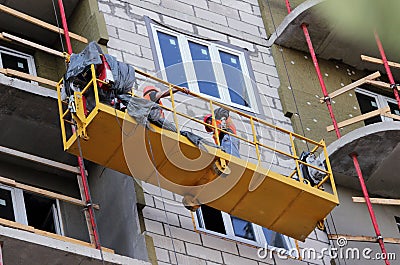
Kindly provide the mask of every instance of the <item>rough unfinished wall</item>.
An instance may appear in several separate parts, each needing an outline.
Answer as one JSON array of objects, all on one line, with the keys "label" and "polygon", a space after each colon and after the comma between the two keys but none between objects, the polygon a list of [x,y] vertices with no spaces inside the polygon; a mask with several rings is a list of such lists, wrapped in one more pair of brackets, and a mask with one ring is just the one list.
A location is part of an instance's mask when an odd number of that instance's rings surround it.
[{"label": "rough unfinished wall", "polygon": [[[363,192],[340,186],[338,188],[339,199],[341,203],[340,206],[336,207],[332,213],[331,217],[327,219],[332,234],[359,235],[375,237],[376,236],[372,225],[370,222],[370,218],[365,203],[354,203],[352,199],[353,196],[362,197],[362,193]],[[382,205],[373,204],[373,206],[377,219],[381,233],[384,238],[391,237],[398,237],[399,231],[394,216],[400,216],[400,210],[398,206]],[[347,241],[346,249],[355,248],[360,250],[371,249],[371,252],[367,254],[373,257],[377,253],[381,252],[379,245],[373,242]],[[338,264],[346,262],[346,264],[383,264],[383,261],[369,260],[360,255],[361,259],[349,259],[336,261]],[[398,256],[398,244],[390,244],[385,242],[385,247],[388,253],[396,253],[397,259],[395,260],[391,259],[390,264],[400,264]],[[336,241],[334,247],[338,247]],[[363,221],[364,225],[360,225]]]},{"label": "rough unfinished wall", "polygon": [[[189,35],[218,40],[237,47],[247,49],[250,61],[250,66],[254,71],[255,80],[257,87],[256,96],[260,98],[260,111],[265,118],[269,119],[279,126],[292,130],[290,120],[284,116],[279,98],[278,90],[280,83],[271,50],[265,47],[265,32],[257,0],[238,1],[234,0],[208,1],[179,1],[163,0],[145,1],[99,0],[99,10],[104,13],[110,39],[108,46],[108,52],[120,59],[150,73],[156,73],[158,68],[157,62],[152,49],[144,16]],[[146,207],[142,211],[146,234],[152,237],[155,248],[156,259],[160,265],[171,264],[286,264],[329,264],[329,259],[325,256],[320,260],[301,261],[289,259],[261,259],[257,257],[257,246],[251,246],[209,235],[196,233],[190,212],[181,205],[182,197],[148,184],[143,184]],[[315,247],[318,251],[328,244],[325,232],[316,231],[311,233],[305,243],[298,243],[301,248],[308,246]],[[278,159],[274,165],[274,169],[279,172],[293,170],[293,165],[282,159]],[[203,115],[207,113],[207,109],[201,105],[191,105],[186,112],[192,115]],[[280,148],[290,153],[289,140],[278,139]],[[176,94],[177,100],[184,100],[187,96]],[[152,251],[149,247],[148,252],[152,256]]]},{"label": "rough unfinished wall", "polygon": [[128,256],[133,258],[148,261],[148,255],[146,249],[146,243],[139,224],[137,202],[134,179],[131,177],[112,170],[94,164],[90,164],[89,170],[89,181],[93,202],[100,204],[100,210],[96,211],[96,215],[101,243],[104,246],[115,250],[117,254]]}]

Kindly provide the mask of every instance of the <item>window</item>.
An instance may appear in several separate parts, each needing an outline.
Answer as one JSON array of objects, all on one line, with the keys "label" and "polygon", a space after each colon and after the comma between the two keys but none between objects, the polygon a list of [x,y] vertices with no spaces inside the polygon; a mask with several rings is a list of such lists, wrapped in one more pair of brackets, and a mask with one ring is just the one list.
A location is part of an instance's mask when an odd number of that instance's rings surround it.
[{"label": "window", "polygon": [[172,83],[181,86],[187,87],[194,92],[199,93],[214,100],[242,109],[256,112],[257,109],[253,85],[249,76],[249,71],[244,52],[218,44],[197,39],[152,25],[152,31],[154,38],[157,56],[160,62],[162,77]]},{"label": "window", "polygon": [[395,216],[395,219],[397,227],[400,233],[400,217]]},{"label": "window", "polygon": [[59,212],[58,200],[48,198],[27,192],[23,191],[19,189],[0,185],[0,217],[8,220],[31,226],[37,229],[53,233],[63,234]]},{"label": "window", "polygon": [[[359,104],[361,113],[363,114],[382,108],[389,106],[392,114],[400,115],[400,113],[397,102],[393,99],[388,97],[371,92],[363,89],[357,88],[355,92],[357,100]],[[379,122],[393,120],[393,119],[381,116],[377,116],[364,120],[364,125],[368,125]]]},{"label": "window", "polygon": [[36,76],[36,71],[34,63],[33,57],[30,55],[13,50],[8,48],[2,47],[0,45],[0,67],[3,68],[7,68],[11,69]]},{"label": "window", "polygon": [[210,207],[206,205],[202,205],[196,212],[196,224],[201,231],[221,236],[245,243],[263,247],[267,246],[285,249],[288,250],[295,248],[294,240],[288,237],[260,226],[233,216]]}]

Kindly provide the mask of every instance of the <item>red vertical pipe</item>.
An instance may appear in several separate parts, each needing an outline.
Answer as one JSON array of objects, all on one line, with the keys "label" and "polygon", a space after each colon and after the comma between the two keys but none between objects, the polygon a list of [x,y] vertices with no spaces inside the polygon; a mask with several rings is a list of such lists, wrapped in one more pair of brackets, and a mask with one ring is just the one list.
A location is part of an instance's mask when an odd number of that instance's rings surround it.
[{"label": "red vertical pipe", "polygon": [[[81,179],[82,177],[82,182],[86,203],[88,204],[87,208],[89,215],[90,222],[92,227],[93,236],[95,241],[95,245],[97,249],[101,249],[97,228],[94,215],[94,210],[92,204],[87,180],[86,175],[83,158],[79,156],[77,158],[80,171]],[[65,12],[62,0],[58,0],[58,4],[59,6],[62,23],[68,53],[72,55],[72,48],[68,28]],[[72,126],[73,133],[75,133],[75,128],[76,127]]]},{"label": "red vertical pipe", "polygon": [[291,8],[289,0],[285,0],[286,7],[289,15],[290,12],[291,14]]},{"label": "red vertical pipe", "polygon": [[67,21],[64,8],[63,2],[62,0],[58,0],[58,4],[59,6],[62,23],[64,32],[67,49],[67,52],[70,54],[72,54],[72,48],[69,34]]},{"label": "red vertical pipe", "polygon": [[307,42],[308,46],[317,74],[318,78],[328,110],[333,123],[333,124],[337,138],[341,138],[341,136],[339,128],[334,115],[333,110],[329,96],[329,94],[327,91],[326,86],[323,79],[318,62],[313,46],[311,40],[307,27],[307,25],[303,23],[301,26]]},{"label": "red vertical pipe", "polygon": [[378,242],[382,251],[383,256],[384,254],[385,262],[386,264],[390,264],[388,260],[387,259],[387,253],[384,245],[383,238],[380,231],[372,205],[370,199],[365,183],[364,179],[362,176],[362,172],[358,162],[357,155],[353,153],[349,155],[352,159],[359,179],[364,197],[366,201],[367,206],[373,225],[375,232],[377,236]]},{"label": "red vertical pipe", "polygon": [[[377,238],[379,244],[383,255],[385,259],[385,264],[390,265],[390,263],[387,258],[387,254],[377,221],[372,206],[362,173],[361,169],[359,165],[357,155],[354,153],[350,155],[352,159],[357,173],[367,206]],[[324,82],[322,76],[312,43],[307,27],[307,25],[303,23],[301,26],[307,42],[308,46],[314,65],[324,97],[331,118],[334,126],[337,137],[340,138],[341,136],[333,111],[328,93]],[[291,11],[289,0],[285,0],[288,13],[292,12]]]},{"label": "red vertical pipe", "polygon": [[[395,81],[392,74],[391,70],[388,63],[387,58],[384,51],[383,46],[378,35],[376,31],[374,31],[375,38],[381,57],[383,61],[384,66],[389,79],[389,81],[391,85],[395,85]],[[393,89],[394,94],[398,104],[400,110],[400,97],[396,85]]]}]

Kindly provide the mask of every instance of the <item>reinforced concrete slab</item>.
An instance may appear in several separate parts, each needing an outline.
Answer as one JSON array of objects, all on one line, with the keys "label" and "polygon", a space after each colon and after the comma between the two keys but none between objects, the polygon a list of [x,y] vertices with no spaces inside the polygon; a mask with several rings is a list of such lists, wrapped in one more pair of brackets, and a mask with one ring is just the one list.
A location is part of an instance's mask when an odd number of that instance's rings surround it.
[{"label": "reinforced concrete slab", "polygon": [[399,161],[400,155],[400,123],[393,121],[386,121],[359,128],[345,135],[340,139],[330,144],[327,148],[336,184],[355,189],[360,190],[360,186],[353,162],[349,154],[355,151],[358,155],[359,162],[365,180],[370,193],[383,197],[396,198],[400,198],[400,192],[398,188],[400,185],[400,177],[398,173],[400,170],[400,165]]},{"label": "reinforced concrete slab", "polygon": [[4,264],[33,265],[69,265],[73,264],[88,265],[150,265],[151,263],[107,252],[103,252],[104,264],[102,261],[100,251],[96,249],[87,247],[56,239],[50,238],[32,233],[11,228],[0,226],[0,241],[3,245],[2,250]]},{"label": "reinforced concrete slab", "polygon": [[[308,26],[308,30],[316,53],[318,57],[323,59],[340,61],[361,70],[379,71],[384,72],[384,68],[381,65],[363,62],[360,57],[362,54],[380,58],[380,54],[376,45],[373,33],[371,29],[371,35],[366,37],[360,37],[356,34],[352,34],[350,38],[346,36],[340,31],[335,23],[323,16],[322,8],[326,5],[327,0],[307,0],[295,8],[291,13],[287,15],[280,25],[278,25],[275,32],[271,34],[267,42],[269,46],[276,44],[289,48],[309,53],[309,50],[301,26],[304,22]],[[385,51],[388,59],[396,62],[400,60],[400,56],[397,50],[391,49],[386,46]],[[393,71],[394,76],[399,78],[400,74]]]},{"label": "reinforced concrete slab", "polygon": [[42,87],[36,84],[23,81],[15,78],[11,78],[0,74],[0,121],[2,125],[0,132],[0,146],[6,147],[37,156],[72,165],[76,165],[76,158],[67,153],[63,150],[56,95],[56,91]]}]

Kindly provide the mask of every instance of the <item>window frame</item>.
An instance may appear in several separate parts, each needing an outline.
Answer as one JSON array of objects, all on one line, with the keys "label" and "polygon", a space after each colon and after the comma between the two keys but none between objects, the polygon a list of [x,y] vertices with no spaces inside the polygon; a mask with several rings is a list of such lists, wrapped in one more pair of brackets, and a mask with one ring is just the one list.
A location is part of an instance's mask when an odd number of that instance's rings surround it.
[{"label": "window frame", "polygon": [[[378,109],[382,108],[387,107],[389,106],[388,102],[393,103],[397,105],[397,101],[396,100],[386,96],[375,93],[358,87],[355,89],[355,93],[358,93],[366,95],[372,97],[376,99],[377,107]],[[389,121],[394,121],[393,119],[385,116],[380,115],[379,117],[381,118],[382,122]],[[355,94],[358,105],[359,103]]]},{"label": "window frame", "polygon": [[37,76],[37,74],[33,56],[16,50],[2,46],[0,46],[0,67],[3,68],[2,58],[1,57],[1,53],[3,53],[17,57],[19,57],[27,60],[29,72],[30,75]]},{"label": "window frame", "polygon": [[[250,222],[254,231],[255,241],[248,239],[235,235],[233,225],[231,218],[231,215],[225,212],[221,211],[222,217],[224,223],[226,234],[221,233],[206,229],[201,226],[202,222],[204,225],[204,220],[198,220],[198,216],[197,212],[198,210],[202,219],[203,215],[201,211],[201,206],[194,214],[192,211],[192,217],[194,221],[195,229],[204,233],[209,234],[220,237],[246,244],[264,248],[272,249],[277,247],[269,245],[266,239],[263,231],[262,226],[255,224]],[[285,253],[289,254],[291,249],[297,249],[296,243],[294,239],[284,235],[282,235],[288,248]]]},{"label": "window frame", "polygon": [[399,233],[400,233],[400,216],[394,216],[395,222],[396,225]]},{"label": "window frame", "polygon": [[[160,44],[157,33],[158,31],[175,37],[177,38],[180,51],[188,84],[190,90],[208,99],[228,105],[239,109],[258,114],[260,113],[258,103],[256,97],[256,87],[253,80],[251,78],[251,71],[248,58],[244,51],[215,42],[210,42],[168,29],[150,22],[151,39],[153,40],[157,60],[162,79],[167,80],[163,57],[161,51]],[[207,46],[209,51],[220,98],[214,97],[204,93],[201,93],[197,82],[193,82],[196,78],[195,68],[193,62],[190,51],[189,42],[193,42],[202,45]],[[219,54],[219,50],[233,55],[238,56],[241,69],[245,85],[246,92],[248,96],[249,107],[232,102],[230,97],[226,79],[222,64]]]},{"label": "window frame", "polygon": [[[29,225],[28,222],[25,203],[24,197],[23,193],[27,191],[21,189],[0,184],[0,188],[11,191],[11,195],[14,212],[15,218],[15,222],[25,225]],[[59,200],[54,198],[55,202],[52,206],[55,230],[55,234],[64,235],[63,223],[62,221]],[[34,195],[42,196],[38,194]]]}]

